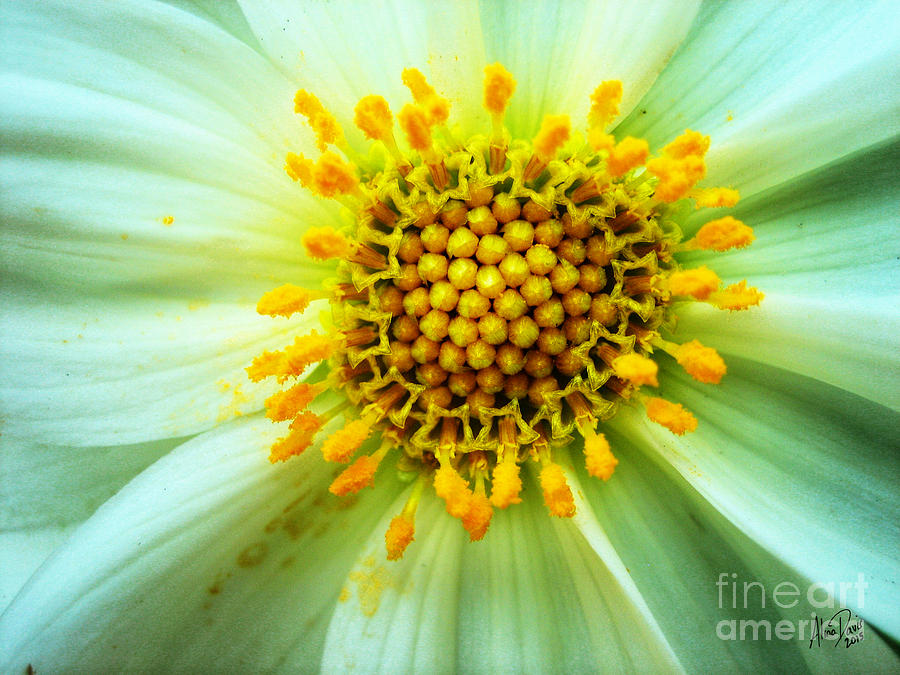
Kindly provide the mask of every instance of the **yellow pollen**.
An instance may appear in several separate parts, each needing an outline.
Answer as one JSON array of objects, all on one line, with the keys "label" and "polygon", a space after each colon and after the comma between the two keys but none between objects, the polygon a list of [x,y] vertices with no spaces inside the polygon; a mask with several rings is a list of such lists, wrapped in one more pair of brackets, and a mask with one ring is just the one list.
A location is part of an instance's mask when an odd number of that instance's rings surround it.
[{"label": "yellow pollen", "polygon": [[267,417],[277,422],[293,419],[322,391],[319,386],[300,382],[285,391],[276,393],[265,400],[265,406],[267,410]]},{"label": "yellow pollen", "polygon": [[294,103],[294,109],[296,113],[304,115],[307,119],[317,138],[317,147],[323,153],[326,149],[328,144],[337,144],[342,138],[342,131],[334,116],[325,109],[316,96],[304,90],[300,90],[295,94]]},{"label": "yellow pollen", "polygon": [[717,308],[735,311],[747,309],[752,306],[758,305],[764,297],[764,294],[752,287],[747,287],[745,279],[737,284],[733,284],[720,291],[713,294],[709,299]]},{"label": "yellow pollen", "polygon": [[450,464],[442,464],[435,473],[434,480],[435,493],[445,501],[447,510],[450,515],[457,518],[463,518],[469,510],[473,494],[469,488],[468,484]]},{"label": "yellow pollen", "polygon": [[343,258],[350,254],[351,246],[346,237],[332,228],[327,227],[309,227],[302,237],[302,243],[311,259],[324,260],[335,258]]},{"label": "yellow pollen", "polygon": [[690,156],[700,157],[704,157],[710,146],[710,137],[688,129],[685,132],[663,148],[663,154],[674,159],[684,159]]},{"label": "yellow pollen", "polygon": [[336,347],[333,339],[326,335],[319,335],[314,329],[309,335],[297,337],[294,344],[285,349],[285,355],[289,370],[286,374],[291,375],[299,375],[310,365],[321,361],[330,357]]},{"label": "yellow pollen", "polygon": [[702,300],[706,299],[719,288],[721,282],[718,276],[711,270],[704,265],[698,268],[674,272],[668,279],[670,292],[674,295],[689,296]]},{"label": "yellow pollen", "polygon": [[608,172],[614,177],[620,176],[635,168],[643,165],[646,161],[649,154],[649,146],[645,140],[628,136],[621,141],[610,151],[606,161]]},{"label": "yellow pollen", "polygon": [[305,157],[301,154],[299,155],[289,152],[286,157],[285,171],[292,180],[299,181],[302,185],[308,189],[312,189],[314,183],[313,174],[313,162]]},{"label": "yellow pollen", "polygon": [[289,435],[281,438],[272,446],[268,461],[272,462],[285,461],[291,457],[299,455],[311,445],[313,438],[321,427],[321,420],[315,415],[305,410],[293,421]]},{"label": "yellow pollen", "polygon": [[421,107],[412,104],[408,104],[403,107],[398,116],[399,122],[406,136],[409,146],[413,149],[420,152],[432,150],[432,141],[431,130],[424,111]]},{"label": "yellow pollen", "polygon": [[341,194],[347,194],[355,191],[359,185],[359,180],[354,167],[350,164],[343,161],[339,156],[332,152],[324,152],[317,161],[313,169],[313,184],[311,188],[313,192],[327,198],[331,198]]},{"label": "yellow pollen", "polygon": [[575,506],[573,496],[562,469],[558,464],[550,463],[542,468],[540,475],[540,482],[545,503],[553,516],[570,518],[575,515]]},{"label": "yellow pollen", "polygon": [[685,197],[696,184],[705,177],[706,169],[705,163],[702,157],[694,155],[688,155],[683,158],[674,158],[670,156],[659,157],[647,162],[647,170],[659,179],[654,196],[663,202],[670,203]]},{"label": "yellow pollen", "polygon": [[482,539],[486,533],[490,523],[493,513],[491,503],[485,495],[477,493],[472,495],[469,503],[469,507],[465,515],[461,518],[463,526],[470,535],[470,541],[477,541]]},{"label": "yellow pollen", "polygon": [[516,87],[516,82],[511,74],[498,62],[485,67],[484,94],[484,106],[492,115],[503,116]]},{"label": "yellow pollen", "polygon": [[355,109],[354,123],[365,135],[370,140],[382,140],[392,135],[393,118],[387,102],[383,97],[375,95],[367,95],[360,100]]},{"label": "yellow pollen", "polygon": [[440,97],[428,83],[424,76],[418,69],[408,68],[402,72],[402,81],[410,90],[414,100],[422,109],[426,117],[429,126],[439,126],[445,124],[449,116],[449,104],[446,99]]},{"label": "yellow pollen", "polygon": [[330,493],[341,496],[357,492],[366,487],[373,485],[374,477],[379,465],[379,460],[369,455],[363,455],[358,458],[333,481],[329,488]]},{"label": "yellow pollen", "polygon": [[615,137],[611,134],[607,134],[599,127],[591,127],[588,132],[588,141],[593,150],[599,153],[604,151],[608,153],[612,151],[616,144]]},{"label": "yellow pollen", "polygon": [[623,87],[621,81],[615,80],[609,80],[601,83],[590,96],[591,106],[588,116],[589,128],[602,130],[611,123],[619,113],[619,107],[623,94]]},{"label": "yellow pollen", "polygon": [[611,450],[609,443],[603,434],[597,433],[592,433],[585,437],[584,453],[586,457],[585,465],[587,470],[590,475],[605,481],[611,477],[618,462]]},{"label": "yellow pollen", "polygon": [[514,461],[501,461],[496,464],[492,477],[492,490],[490,500],[492,504],[498,508],[504,508],[521,502],[519,495],[522,488],[519,465]]},{"label": "yellow pollen", "polygon": [[645,407],[649,419],[665,427],[678,436],[688,432],[693,432],[697,426],[697,419],[680,404],[673,403],[659,397],[653,397],[645,400]]},{"label": "yellow pollen", "polygon": [[708,250],[723,251],[733,248],[742,248],[751,244],[755,239],[752,228],[731,216],[727,216],[722,218],[708,222],[698,231],[692,242],[698,248]]},{"label": "yellow pollen", "polygon": [[292,284],[285,284],[264,294],[257,304],[257,312],[262,315],[289,317],[294,314],[304,312],[312,300],[312,293],[307,290]]},{"label": "yellow pollen", "polygon": [[325,441],[322,446],[323,457],[328,461],[340,463],[347,463],[371,433],[371,425],[363,419],[349,421],[343,428],[336,432]]},{"label": "yellow pollen", "polygon": [[692,340],[677,347],[674,354],[677,361],[685,370],[689,374],[698,381],[704,383],[718,384],[726,373],[727,368],[725,363],[716,350],[705,346],[696,340]]},{"label": "yellow pollen", "polygon": [[738,203],[740,195],[738,190],[727,188],[708,188],[694,190],[691,195],[695,201],[696,208],[710,208],[733,207]]},{"label": "yellow pollen", "polygon": [[399,560],[408,546],[414,539],[414,524],[411,519],[403,515],[400,515],[393,518],[385,535],[388,560]]},{"label": "yellow pollen", "polygon": [[546,115],[543,120],[541,128],[534,140],[534,154],[547,163],[553,159],[558,151],[569,138],[571,128],[569,115]]},{"label": "yellow pollen", "polygon": [[283,376],[288,368],[284,352],[279,351],[275,352],[266,351],[254,358],[252,364],[245,369],[250,379],[254,382],[258,382],[268,377],[276,375]]},{"label": "yellow pollen", "polygon": [[613,370],[617,377],[628,381],[637,386],[649,385],[655,387],[659,386],[657,378],[658,368],[656,362],[651,359],[636,353],[632,352],[616,358],[613,362]]}]

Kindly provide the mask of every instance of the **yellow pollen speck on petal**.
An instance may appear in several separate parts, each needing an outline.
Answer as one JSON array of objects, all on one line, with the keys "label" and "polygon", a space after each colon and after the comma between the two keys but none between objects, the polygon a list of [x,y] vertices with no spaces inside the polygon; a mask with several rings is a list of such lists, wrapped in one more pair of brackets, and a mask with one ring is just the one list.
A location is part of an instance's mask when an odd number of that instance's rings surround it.
[{"label": "yellow pollen speck on petal", "polygon": [[670,292],[674,295],[689,296],[702,300],[707,298],[719,288],[721,281],[715,273],[704,265],[698,268],[678,271],[670,275],[668,280]]},{"label": "yellow pollen speck on petal", "polygon": [[575,506],[573,496],[562,469],[558,464],[550,463],[543,467],[540,474],[540,482],[545,503],[552,515],[560,517],[572,517],[575,513]]},{"label": "yellow pollen speck on petal", "polygon": [[727,370],[727,366],[716,350],[705,346],[696,340],[692,340],[677,347],[674,354],[677,361],[685,370],[689,374],[699,382],[715,384],[719,383]]},{"label": "yellow pollen speck on petal", "polygon": [[305,232],[302,238],[302,243],[308,254],[312,259],[323,260],[335,258],[342,258],[348,255],[351,249],[350,243],[345,236],[328,226],[319,228],[313,226]]},{"label": "yellow pollen speck on petal", "polygon": [[663,148],[663,153],[668,156],[674,159],[684,159],[690,156],[703,158],[708,150],[710,145],[710,137],[702,134],[698,132],[687,129],[683,134],[675,139]]},{"label": "yellow pollen speck on petal", "polygon": [[738,203],[740,196],[738,190],[727,188],[708,188],[695,190],[692,196],[695,201],[696,208],[710,208],[733,207]]},{"label": "yellow pollen speck on petal", "polygon": [[355,109],[354,123],[364,134],[370,140],[381,140],[392,134],[393,117],[387,102],[383,97],[375,95],[369,95],[362,98],[358,103]]},{"label": "yellow pollen speck on petal", "polygon": [[374,477],[379,465],[379,460],[369,455],[362,455],[353,462],[350,466],[337,476],[330,486],[329,491],[335,495],[342,496],[357,492],[366,487],[373,485]]},{"label": "yellow pollen speck on petal", "polygon": [[492,489],[490,499],[491,503],[498,508],[506,508],[512,504],[521,503],[520,493],[522,488],[519,465],[514,461],[501,461],[496,464],[492,476]]},{"label": "yellow pollen speck on petal", "polygon": [[288,317],[296,313],[302,313],[309,305],[312,299],[310,291],[292,284],[285,284],[264,294],[257,304],[257,312],[262,315]]},{"label": "yellow pollen speck on petal", "polygon": [[618,462],[611,450],[609,443],[603,434],[596,433],[594,434],[589,434],[585,439],[584,453],[586,457],[585,466],[590,475],[605,481],[611,477]]},{"label": "yellow pollen speck on petal", "polygon": [[648,385],[656,387],[658,384],[657,376],[658,370],[658,366],[654,360],[633,352],[620,356],[614,360],[612,366],[613,370],[617,377],[628,381],[637,386]]},{"label": "yellow pollen speck on petal", "polygon": [[745,280],[735,284],[733,284],[718,292],[712,295],[709,299],[716,307],[733,311],[744,310],[752,306],[758,305],[765,295],[753,287],[748,287]]},{"label": "yellow pollen speck on petal", "polygon": [[430,150],[432,146],[432,141],[431,130],[423,109],[415,105],[406,104],[397,116],[401,127],[406,135],[407,141],[411,148],[420,152]]},{"label": "yellow pollen speck on petal", "polygon": [[476,493],[472,495],[467,512],[461,519],[463,526],[470,535],[470,541],[477,541],[483,538],[487,531],[493,514],[491,503],[485,495]]},{"label": "yellow pollen speck on petal", "polygon": [[628,136],[617,144],[610,151],[606,161],[608,172],[615,177],[620,176],[635,168],[643,165],[646,161],[649,154],[649,146],[645,140]]},{"label": "yellow pollen speck on petal", "polygon": [[708,250],[723,251],[733,248],[741,248],[750,245],[755,239],[752,228],[729,215],[709,222],[699,229],[693,241],[697,248]]},{"label": "yellow pollen speck on petal", "polygon": [[322,445],[322,453],[325,460],[340,463],[347,463],[371,433],[371,425],[363,420],[353,420],[344,427],[330,436]]},{"label": "yellow pollen speck on petal", "polygon": [[393,518],[385,535],[385,538],[388,560],[399,560],[408,546],[414,539],[414,523],[405,516],[401,515]]},{"label": "yellow pollen speck on petal", "polygon": [[272,463],[286,460],[293,456],[299,455],[311,445],[313,438],[321,427],[321,421],[315,414],[305,411],[295,419],[291,426],[291,430],[288,436],[281,438],[272,446],[268,460]]},{"label": "yellow pollen speck on petal", "polygon": [[265,400],[265,406],[267,410],[267,417],[276,422],[292,419],[312,401],[321,391],[319,387],[305,383],[298,383],[290,388],[274,394]]},{"label": "yellow pollen speck on petal", "polygon": [[447,510],[450,515],[457,518],[462,518],[468,512],[473,495],[466,482],[453,467],[448,464],[442,464],[435,473],[434,480],[435,493],[445,501]]},{"label": "yellow pollen speck on petal", "polygon": [[645,406],[648,417],[653,421],[665,427],[675,434],[679,435],[696,430],[698,420],[680,404],[673,403],[661,398],[653,397],[645,400]]},{"label": "yellow pollen speck on petal", "polygon": [[169,226],[171,226],[174,222],[174,216],[169,215],[164,217],[163,217],[161,221],[164,225]]},{"label": "yellow pollen speck on petal", "polygon": [[498,62],[485,67],[484,92],[484,107],[493,115],[503,115],[516,88],[516,82],[511,74]]},{"label": "yellow pollen speck on petal", "polygon": [[619,107],[623,94],[622,82],[617,80],[609,80],[601,83],[590,96],[591,106],[588,116],[589,127],[603,129],[619,114]]},{"label": "yellow pollen speck on petal", "polygon": [[546,162],[552,160],[558,151],[569,138],[571,129],[570,118],[566,115],[546,115],[543,120],[541,127],[534,141],[534,154]]}]

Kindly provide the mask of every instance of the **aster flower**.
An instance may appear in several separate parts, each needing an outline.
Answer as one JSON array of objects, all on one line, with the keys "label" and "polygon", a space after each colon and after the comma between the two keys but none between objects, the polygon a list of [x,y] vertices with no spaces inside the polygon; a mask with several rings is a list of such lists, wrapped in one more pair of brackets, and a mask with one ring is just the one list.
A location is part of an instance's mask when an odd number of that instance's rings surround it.
[{"label": "aster flower", "polygon": [[[374,9],[351,5],[137,3],[4,5],[4,133],[3,500],[4,612],[0,624],[4,670],[154,670],[495,671],[896,669],[897,634],[897,433],[896,280],[897,23],[890,5],[815,7],[787,4],[697,7],[676,3],[518,7],[496,4]],[[688,127],[712,136],[704,185],[735,187],[742,200],[726,213],[752,227],[757,241],[748,249],[719,253],[682,245],[676,257],[683,270],[710,265],[727,285],[749,278],[767,294],[762,306],[730,315],[701,302],[678,307],[676,337],[717,348],[729,367],[719,386],[698,382],[676,359],[657,354],[659,395],[694,412],[697,432],[678,437],[648,420],[642,406],[623,405],[600,428],[618,460],[610,480],[598,481],[579,456],[595,427],[572,429],[575,442],[552,450],[575,510],[569,519],[548,517],[542,473],[523,467],[521,503],[497,511],[483,540],[473,544],[439,498],[385,461],[372,486],[342,499],[328,493],[337,475],[319,452],[327,433],[299,456],[273,466],[266,458],[284,432],[260,411],[280,390],[275,377],[252,382],[244,368],[310,331],[335,331],[327,304],[335,262],[308,257],[303,234],[346,224],[346,205],[320,198],[355,190],[315,181],[307,162],[336,146],[363,176],[406,171],[386,142],[371,148],[351,116],[362,97],[382,94],[398,113],[410,98],[415,93],[425,128],[442,127],[444,111],[423,86],[450,104],[443,145],[422,144],[410,184],[458,187],[459,169],[442,151],[483,133],[488,166],[507,138],[511,164],[553,160],[554,152],[516,155],[515,141],[539,136],[545,115],[567,114],[575,127],[590,116],[590,95],[601,82],[622,81],[619,113],[589,141],[608,165],[615,146],[604,146],[603,134],[646,139],[655,158]],[[733,619],[808,621],[810,608],[723,602],[715,584],[722,574],[772,590],[781,582],[836,584],[866,578],[865,592],[840,598],[868,623],[864,642],[837,654],[797,639],[721,640],[716,626]],[[257,301],[288,281],[313,292],[311,305],[291,319],[257,316]],[[482,107],[485,67],[497,61],[514,75],[517,86],[499,122]],[[397,561],[385,561],[385,531],[414,505],[415,540]],[[720,211],[669,213],[690,241]],[[324,365],[305,381],[336,383]],[[282,172],[286,155],[293,177],[316,188],[304,191]]]}]

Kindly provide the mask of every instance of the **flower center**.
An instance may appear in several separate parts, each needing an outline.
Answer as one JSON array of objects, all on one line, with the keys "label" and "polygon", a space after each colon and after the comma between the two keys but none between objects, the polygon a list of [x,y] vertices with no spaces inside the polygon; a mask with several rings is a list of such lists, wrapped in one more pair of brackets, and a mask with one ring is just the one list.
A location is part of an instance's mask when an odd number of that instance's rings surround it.
[{"label": "flower center", "polygon": [[[618,113],[621,83],[604,82],[594,91],[586,144],[572,140],[567,116],[547,116],[534,141],[510,140],[502,120],[516,83],[500,64],[486,68],[485,106],[493,117],[492,135],[460,143],[446,125],[450,107],[415,69],[402,74],[416,101],[402,109],[398,119],[418,163],[404,155],[394,139],[390,109],[381,97],[365,96],[356,108],[355,124],[387,149],[384,166],[359,180],[357,168],[326,148],[331,143],[351,155],[336,121],[311,93],[298,92],[294,108],[309,119],[323,153],[317,162],[289,153],[286,170],[291,177],[323,197],[336,198],[356,213],[352,229],[309,228],[302,239],[311,257],[338,260],[335,279],[327,291],[310,291],[287,284],[265,295],[258,304],[259,313],[286,316],[303,311],[312,299],[330,297],[334,313],[331,333],[302,336],[283,351],[260,355],[247,370],[253,380],[275,375],[281,383],[300,376],[310,364],[327,359],[332,371],[323,383],[298,382],[266,401],[270,419],[290,422],[290,432],[272,447],[272,462],[301,453],[330,419],[352,410],[347,423],[323,442],[322,453],[328,461],[350,462],[371,435],[383,439],[336,477],[330,491],[343,496],[369,486],[383,458],[394,453],[399,470],[419,476],[408,502],[385,536],[389,558],[398,559],[413,538],[414,511],[428,482],[446,502],[448,512],[461,520],[473,541],[485,536],[493,510],[521,502],[521,465],[534,462],[549,513],[566,518],[575,512],[574,498],[553,449],[583,437],[586,469],[592,476],[608,480],[618,462],[598,426],[626,402],[642,402],[650,418],[678,434],[695,429],[697,420],[680,405],[641,393],[640,387],[658,385],[654,349],[669,353],[698,381],[717,384],[727,369],[717,352],[694,341],[679,345],[662,337],[671,327],[675,302],[699,299],[730,310],[756,305],[763,296],[743,283],[724,289],[710,269],[680,270],[675,254],[697,248],[721,250],[750,244],[752,230],[729,216],[710,222],[684,243],[671,203],[692,197],[699,206],[731,206],[738,200],[735,190],[694,188],[704,174],[709,138],[688,130],[649,162],[647,142],[629,137],[617,142],[603,130]],[[340,389],[347,402],[315,415],[306,406],[326,389]]]}]

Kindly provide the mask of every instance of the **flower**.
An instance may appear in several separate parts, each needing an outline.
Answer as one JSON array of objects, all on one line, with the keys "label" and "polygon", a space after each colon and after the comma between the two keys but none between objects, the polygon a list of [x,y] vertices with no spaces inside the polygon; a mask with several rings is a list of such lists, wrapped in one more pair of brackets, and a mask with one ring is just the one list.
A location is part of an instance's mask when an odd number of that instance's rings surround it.
[{"label": "flower", "polygon": [[[897,640],[897,461],[896,328],[893,180],[897,141],[896,22],[889,7],[803,7],[791,4],[691,7],[673,4],[520,8],[501,4],[404,7],[401,13],[328,4],[167,5],[158,3],[4,5],[4,178],[3,457],[4,593],[17,595],[0,622],[5,670],[326,670],[647,670],[897,668],[888,640]],[[753,314],[715,315],[699,305],[680,312],[679,335],[719,349],[730,369],[718,387],[693,382],[672,359],[660,361],[660,393],[697,414],[698,430],[677,439],[625,407],[605,432],[619,459],[613,478],[595,487],[578,462],[566,462],[577,512],[571,520],[549,519],[540,500],[529,499],[495,516],[485,541],[470,544],[439,501],[424,494],[416,515],[417,540],[399,562],[384,561],[384,531],[406,502],[408,488],[389,470],[349,504],[327,493],[334,471],[311,452],[275,468],[265,458],[279,431],[257,411],[274,390],[247,382],[243,369],[253,357],[319,325],[318,304],[297,320],[262,321],[252,312],[258,297],[286,281],[313,288],[328,267],[305,259],[298,229],[333,224],[340,210],[297,189],[280,169],[288,150],[317,156],[313,134],[299,125],[289,104],[298,87],[315,92],[334,115],[348,114],[364,94],[381,93],[394,105],[406,100],[398,72],[421,65],[466,137],[492,128],[479,96],[484,66],[499,60],[519,81],[504,124],[519,137],[533,137],[545,112],[584,119],[594,85],[615,78],[625,85],[617,136],[644,137],[654,154],[687,126],[712,135],[707,184],[737,187],[743,200],[729,213],[753,227],[757,242],[740,253],[686,252],[680,259],[692,267],[706,263],[728,282],[750,277],[767,299]],[[771,595],[779,583],[854,583],[861,572],[868,586],[846,594],[846,604],[869,623],[864,642],[842,651],[813,649],[799,640],[726,640],[715,633],[722,620],[809,620],[810,600],[786,610]],[[768,604],[739,602],[743,582],[759,582]],[[350,147],[363,154],[367,147],[349,119],[339,119]],[[736,580],[736,600],[716,594],[721,572]],[[684,226],[690,234],[713,217],[701,209]],[[540,491],[536,478],[523,471],[524,493]]]}]

